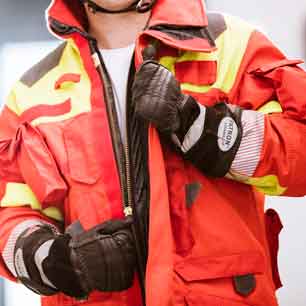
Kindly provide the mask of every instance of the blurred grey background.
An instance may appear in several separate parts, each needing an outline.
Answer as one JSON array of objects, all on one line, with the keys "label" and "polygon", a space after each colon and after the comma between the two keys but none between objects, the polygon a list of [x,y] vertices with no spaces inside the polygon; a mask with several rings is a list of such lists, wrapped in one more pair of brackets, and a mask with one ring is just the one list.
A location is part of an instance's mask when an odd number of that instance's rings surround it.
[{"label": "blurred grey background", "polygon": [[[36,61],[54,47],[55,42],[51,35],[46,31],[44,11],[49,4],[50,0],[28,0],[24,1],[16,0],[0,0],[0,96],[2,97],[6,94],[12,78],[16,79],[22,71]],[[236,0],[232,1],[226,0],[207,0],[208,10],[220,11],[239,16],[254,24],[265,33],[291,58],[306,58],[306,2],[299,0],[284,1],[274,0]],[[306,306],[306,287],[305,283],[306,267],[306,198],[295,199],[289,198],[268,198],[267,207],[273,206],[280,213],[284,226],[281,236],[281,248],[279,262],[284,287],[278,291],[280,306]],[[38,297],[20,286],[0,280],[0,306],[40,305]],[[18,59],[13,57],[18,55]],[[6,85],[1,87],[1,83]]]}]

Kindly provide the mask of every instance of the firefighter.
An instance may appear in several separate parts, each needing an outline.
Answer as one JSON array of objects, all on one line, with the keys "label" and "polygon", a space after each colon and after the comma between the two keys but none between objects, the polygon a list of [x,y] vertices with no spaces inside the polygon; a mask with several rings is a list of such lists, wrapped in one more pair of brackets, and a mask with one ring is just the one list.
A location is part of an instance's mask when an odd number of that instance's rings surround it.
[{"label": "firefighter", "polygon": [[306,96],[306,73],[298,66],[302,61],[288,59],[262,34],[249,24],[235,17],[214,13],[207,13],[202,0],[119,0],[53,0],[47,12],[49,30],[63,41],[57,49],[23,75],[12,89],[0,116],[0,225],[1,276],[19,282],[42,296],[42,304],[48,306],[69,306],[81,304],[95,306],[184,306],[216,305],[233,306],[278,306],[275,292],[281,285],[277,267],[278,235],[282,226],[276,211],[264,209],[264,196],[304,196],[306,192],[306,157],[302,150],[306,145]]}]

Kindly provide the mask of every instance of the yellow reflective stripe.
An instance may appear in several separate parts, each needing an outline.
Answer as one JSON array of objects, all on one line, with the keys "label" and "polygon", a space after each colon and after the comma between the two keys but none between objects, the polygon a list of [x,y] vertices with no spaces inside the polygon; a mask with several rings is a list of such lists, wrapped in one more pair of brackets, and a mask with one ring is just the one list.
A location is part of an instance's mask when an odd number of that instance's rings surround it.
[{"label": "yellow reflective stripe", "polygon": [[60,222],[64,220],[63,216],[61,212],[58,208],[54,207],[49,207],[41,211],[44,215],[57,221],[61,221]]},{"label": "yellow reflective stripe", "polygon": [[36,210],[41,208],[41,206],[35,195],[29,187],[28,185],[19,183],[7,183],[6,185],[6,189],[5,194],[1,201],[1,207],[15,206],[19,206],[30,205],[32,209]]},{"label": "yellow reflective stripe", "polygon": [[258,109],[258,111],[264,114],[278,113],[282,113],[283,111],[281,104],[277,101],[270,101]]},{"label": "yellow reflective stripe", "polygon": [[223,33],[220,36],[216,41],[217,49],[218,66],[217,81],[211,86],[221,90],[226,93],[229,93],[232,88],[234,84],[242,62],[250,37],[254,30],[254,27],[237,17],[230,16],[224,15],[227,26],[227,30]]},{"label": "yellow reflective stripe", "polygon": [[42,207],[36,196],[33,192],[28,185],[20,183],[7,183],[5,193],[3,197],[0,202],[0,207],[13,207],[30,206],[34,210],[39,210],[45,215],[58,221],[63,221],[63,217],[59,209],[54,207],[50,207],[46,209],[42,210]]},{"label": "yellow reflective stripe", "polygon": [[246,182],[246,184],[252,185],[253,186],[259,191],[267,195],[274,196],[278,196],[282,195],[286,192],[287,188],[281,186],[279,182],[278,177],[274,175],[268,175],[268,176],[257,178],[248,178]]},{"label": "yellow reflective stripe", "polygon": [[[73,40],[69,39],[63,53],[58,65],[52,69],[32,86],[28,87],[20,81],[15,84],[14,91],[16,97],[15,99],[19,110],[19,114],[35,106],[42,104],[49,105],[51,106],[61,104],[70,99],[71,105],[71,111],[67,113],[56,116],[42,116],[32,121],[33,126],[43,123],[56,122],[66,120],[74,117],[80,114],[91,110],[91,83],[78,49]],[[81,78],[80,82],[76,83],[69,83],[69,86],[63,86],[59,89],[55,89],[55,83],[60,77],[68,73],[75,74],[79,74]]]},{"label": "yellow reflective stripe", "polygon": [[282,195],[286,192],[287,188],[281,186],[278,177],[274,175],[268,175],[263,177],[255,178],[245,176],[240,174],[233,171],[229,171],[231,172],[226,175],[227,178],[246,184],[253,186],[255,189],[267,195],[274,196],[278,196]]},{"label": "yellow reflective stripe", "polygon": [[6,104],[5,102],[6,107],[7,107],[13,112],[18,115],[20,115],[20,111],[18,107],[16,102],[16,98],[14,90],[12,90],[9,94],[6,100]]},{"label": "yellow reflective stripe", "polygon": [[175,74],[175,70],[174,68],[175,62],[176,62],[178,58],[176,57],[169,56],[165,56],[160,58],[159,63],[165,67],[174,74]]},{"label": "yellow reflective stripe", "polygon": [[192,91],[190,92],[199,93],[204,93],[208,92],[211,88],[211,86],[209,85],[203,85],[201,86],[188,83],[181,83],[181,90]]},{"label": "yellow reflective stripe", "polygon": [[207,53],[201,52],[196,52],[186,51],[178,58],[177,62],[194,61],[216,61],[218,60],[217,53],[215,52],[209,52],[211,53],[205,52]]},{"label": "yellow reflective stripe", "polygon": [[236,17],[224,15],[227,26],[227,30],[218,37],[216,41],[217,50],[209,53],[188,51],[183,53],[178,57],[165,56],[160,59],[160,63],[170,70],[171,72],[175,74],[175,62],[194,61],[217,61],[217,78],[215,83],[211,85],[199,85],[187,83],[181,83],[182,90],[186,90],[197,93],[206,93],[212,88],[219,89],[226,93],[229,93],[234,84],[242,62],[250,37],[254,30],[254,27],[240,19]]}]

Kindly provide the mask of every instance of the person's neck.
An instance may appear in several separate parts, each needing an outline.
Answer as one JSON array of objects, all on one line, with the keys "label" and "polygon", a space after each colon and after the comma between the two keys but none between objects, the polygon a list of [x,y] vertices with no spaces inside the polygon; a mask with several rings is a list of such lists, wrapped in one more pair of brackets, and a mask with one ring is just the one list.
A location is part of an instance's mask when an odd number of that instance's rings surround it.
[{"label": "person's neck", "polygon": [[150,12],[144,14],[140,14],[136,12],[132,12],[117,14],[109,14],[99,13],[93,14],[88,11],[89,29],[89,34],[97,40],[99,48],[110,49],[120,48],[125,47],[134,43],[138,33],[142,31],[146,25],[150,15]]}]

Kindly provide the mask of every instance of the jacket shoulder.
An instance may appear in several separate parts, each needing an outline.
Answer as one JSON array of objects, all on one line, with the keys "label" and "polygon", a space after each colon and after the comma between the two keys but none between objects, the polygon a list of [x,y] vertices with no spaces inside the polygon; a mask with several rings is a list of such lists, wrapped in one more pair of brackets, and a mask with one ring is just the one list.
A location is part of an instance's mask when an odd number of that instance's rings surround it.
[{"label": "jacket shoulder", "polygon": [[218,38],[222,33],[227,32],[242,32],[246,31],[248,32],[256,30],[255,26],[243,19],[237,16],[235,16],[228,14],[216,12],[209,12],[207,13],[208,23],[208,28],[212,35],[216,38]]},{"label": "jacket shoulder", "polygon": [[224,15],[220,13],[214,12],[208,12],[207,15],[208,22],[208,26],[207,28],[212,38],[215,40],[223,33],[226,31],[227,27]]},{"label": "jacket shoulder", "polygon": [[58,66],[61,59],[64,51],[67,45],[67,42],[64,42],[40,61],[30,69],[21,77],[20,82],[29,87],[31,87],[51,70],[57,66]]}]

